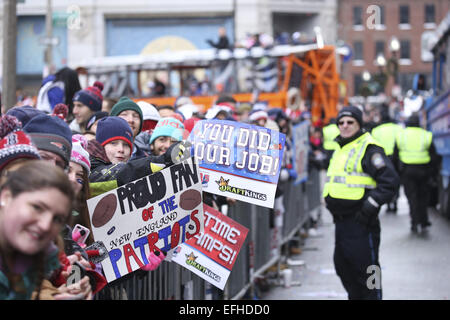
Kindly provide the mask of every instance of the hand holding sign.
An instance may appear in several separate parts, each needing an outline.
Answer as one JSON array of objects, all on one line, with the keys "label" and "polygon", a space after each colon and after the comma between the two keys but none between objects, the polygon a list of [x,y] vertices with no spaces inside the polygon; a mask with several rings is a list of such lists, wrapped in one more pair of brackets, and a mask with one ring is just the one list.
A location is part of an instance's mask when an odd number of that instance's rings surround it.
[{"label": "hand holding sign", "polygon": [[189,141],[181,141],[177,143],[175,143],[168,149],[164,155],[165,160],[166,164],[170,165],[179,163],[186,160],[191,157],[190,150],[190,149],[192,145]]}]

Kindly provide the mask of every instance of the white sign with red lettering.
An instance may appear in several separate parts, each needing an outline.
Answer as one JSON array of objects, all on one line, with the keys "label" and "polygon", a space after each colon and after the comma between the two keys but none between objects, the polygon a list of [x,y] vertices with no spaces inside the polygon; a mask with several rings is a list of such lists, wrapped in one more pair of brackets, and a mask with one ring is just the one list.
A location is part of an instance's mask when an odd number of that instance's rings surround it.
[{"label": "white sign with red lettering", "polygon": [[191,271],[218,288],[223,290],[241,248],[248,233],[248,229],[216,210],[204,204],[204,232],[199,233],[184,243],[178,246],[173,252],[172,260]]}]

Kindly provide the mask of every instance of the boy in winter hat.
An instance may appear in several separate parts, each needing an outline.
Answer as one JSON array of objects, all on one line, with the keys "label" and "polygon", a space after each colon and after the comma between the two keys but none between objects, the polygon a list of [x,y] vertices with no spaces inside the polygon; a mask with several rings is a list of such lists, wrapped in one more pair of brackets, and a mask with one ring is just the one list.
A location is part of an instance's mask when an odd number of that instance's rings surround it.
[{"label": "boy in winter hat", "polygon": [[181,141],[183,137],[183,133],[185,129],[184,125],[178,120],[174,118],[170,117],[166,117],[159,120],[151,136],[150,141],[150,147],[152,151],[152,154],[158,156],[165,153],[172,144],[178,141]]},{"label": "boy in winter hat", "polygon": [[70,125],[72,131],[79,133],[84,133],[85,131],[86,124],[90,117],[96,112],[101,111],[102,106],[103,98],[101,91],[103,90],[103,83],[96,81],[93,86],[91,86],[83,90],[76,92],[73,98],[74,107],[73,110],[73,114],[75,118]]},{"label": "boy in winter hat", "polygon": [[119,100],[113,107],[111,111],[111,116],[117,116],[122,118],[126,120],[133,131],[133,138],[137,136],[138,133],[142,130],[143,120],[143,116],[142,111],[138,104],[132,100],[125,96],[122,96]]},{"label": "boy in winter hat", "polygon": [[[120,98],[118,102],[114,105],[111,111],[111,116],[117,116],[122,118],[127,121],[128,125],[131,127],[133,134],[133,141],[142,130],[143,124],[143,114],[141,109],[137,103],[125,96]],[[135,144],[133,144],[131,159],[139,159],[148,155],[142,150]]]},{"label": "boy in winter hat", "polygon": [[61,119],[55,116],[51,116],[44,114],[34,116],[24,127],[24,131],[30,136],[32,141],[37,148],[42,159],[53,162],[63,169],[66,169],[70,161],[72,145],[72,133],[68,125]]},{"label": "boy in winter hat", "polygon": [[179,146],[177,150],[173,150],[178,146],[174,143],[165,153],[159,156],[150,155],[137,159],[129,159],[130,149],[132,145],[132,131],[126,121],[119,117],[110,117],[99,120],[97,128],[96,139],[88,142],[88,151],[90,155],[91,167],[91,173],[89,177],[90,184],[91,196],[95,196],[113,189],[119,186],[146,176],[173,164],[181,159],[185,152],[188,153],[190,149]]},{"label": "boy in winter hat", "polygon": [[108,159],[114,164],[121,162],[126,162],[130,159],[133,146],[133,133],[130,127],[126,121],[120,117],[110,116],[102,119],[98,122],[96,134],[96,139],[104,148]]}]

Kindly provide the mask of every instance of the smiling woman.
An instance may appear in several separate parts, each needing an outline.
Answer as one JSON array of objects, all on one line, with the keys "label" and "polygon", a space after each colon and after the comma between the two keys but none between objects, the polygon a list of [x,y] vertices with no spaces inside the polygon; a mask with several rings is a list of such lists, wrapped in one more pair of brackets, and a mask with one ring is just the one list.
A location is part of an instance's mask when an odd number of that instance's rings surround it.
[{"label": "smiling woman", "polygon": [[37,160],[23,165],[21,169],[10,173],[5,182],[0,188],[0,299],[30,299],[33,291],[38,288],[45,276],[59,267],[57,256],[57,250],[53,242],[61,231],[64,224],[68,221],[74,198],[73,189],[65,173],[57,167],[44,161]]}]

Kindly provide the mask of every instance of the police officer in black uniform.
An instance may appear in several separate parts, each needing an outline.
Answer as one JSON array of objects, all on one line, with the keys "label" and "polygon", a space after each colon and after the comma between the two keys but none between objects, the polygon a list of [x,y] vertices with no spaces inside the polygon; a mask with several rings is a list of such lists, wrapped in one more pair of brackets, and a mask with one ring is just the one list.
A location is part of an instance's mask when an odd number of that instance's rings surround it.
[{"label": "police officer in black uniform", "polygon": [[391,200],[399,188],[399,177],[391,162],[386,155],[382,147],[369,133],[362,129],[363,123],[361,110],[353,105],[342,109],[339,113],[337,119],[340,135],[335,139],[339,146],[335,151],[329,165],[323,193],[327,207],[333,216],[335,227],[335,242],[334,261],[336,272],[347,292],[349,299],[382,299],[381,280],[381,270],[378,258],[378,254],[380,242],[380,225],[378,214],[381,206]]}]

